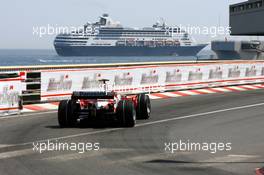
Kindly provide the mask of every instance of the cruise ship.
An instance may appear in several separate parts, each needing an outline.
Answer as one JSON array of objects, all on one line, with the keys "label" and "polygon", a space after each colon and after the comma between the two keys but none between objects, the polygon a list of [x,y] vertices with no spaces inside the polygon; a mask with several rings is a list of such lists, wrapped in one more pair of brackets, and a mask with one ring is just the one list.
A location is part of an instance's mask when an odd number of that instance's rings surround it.
[{"label": "cruise ship", "polygon": [[170,27],[164,22],[157,22],[152,27],[138,28],[132,28],[124,27],[118,22],[111,19],[108,14],[104,14],[100,17],[98,22],[85,24],[83,28],[69,33],[62,33],[56,36],[53,44],[58,55],[63,56],[174,56],[196,56],[207,44],[195,44],[187,32],[178,27]]}]

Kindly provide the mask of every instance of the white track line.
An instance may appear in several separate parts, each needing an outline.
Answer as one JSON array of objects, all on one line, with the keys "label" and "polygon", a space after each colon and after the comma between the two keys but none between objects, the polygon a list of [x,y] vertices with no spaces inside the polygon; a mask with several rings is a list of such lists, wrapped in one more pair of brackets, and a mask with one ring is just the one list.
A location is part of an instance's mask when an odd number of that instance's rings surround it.
[{"label": "white track line", "polygon": [[228,156],[218,157],[212,158],[204,161],[207,162],[220,162],[218,163],[224,162],[222,163],[229,162],[233,162],[244,161],[251,158],[256,158],[260,156],[252,155],[226,155]]},{"label": "white track line", "polygon": [[[56,111],[52,111],[42,112],[38,112],[26,114],[23,114],[24,111],[22,111],[22,114],[8,116],[2,117],[0,117],[0,120],[5,119],[22,118],[20,117],[34,116],[42,114],[50,114],[58,112]],[[44,117],[48,117],[46,116],[38,116],[38,118]]]},{"label": "white track line", "polygon": [[[101,156],[106,154],[115,153],[120,153],[133,152],[133,149],[129,149],[115,148],[110,149],[108,148],[104,148],[96,151],[95,150],[91,151],[89,151],[82,153],[78,153],[78,151],[77,151],[73,153],[58,155],[59,156],[47,157],[46,157],[41,160],[51,160],[65,162],[65,161],[76,160],[87,158],[89,158],[97,156]],[[50,151],[45,151],[42,153],[46,153]]]},{"label": "white track line", "polygon": [[1,144],[0,143],[0,148],[3,148],[8,147],[13,145]]},{"label": "white track line", "polygon": [[33,149],[22,149],[24,150],[19,150],[7,152],[0,153],[0,160],[3,159],[11,158],[21,156],[32,154],[34,153]]},{"label": "white track line", "polygon": [[217,157],[201,161],[201,163],[203,163],[204,161],[205,164],[200,164],[200,167],[205,167],[214,165],[212,166],[218,166],[216,165],[220,166],[227,163],[236,162],[243,162],[247,161],[251,159],[259,158],[261,156],[253,155],[225,155],[227,156]]}]

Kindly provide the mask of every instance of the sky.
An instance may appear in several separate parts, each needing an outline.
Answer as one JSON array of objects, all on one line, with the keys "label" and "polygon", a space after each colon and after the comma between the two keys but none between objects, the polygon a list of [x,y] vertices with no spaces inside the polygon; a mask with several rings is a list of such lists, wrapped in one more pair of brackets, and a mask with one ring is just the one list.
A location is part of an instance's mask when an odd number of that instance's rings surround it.
[{"label": "sky", "polygon": [[[241,0],[41,0],[1,0],[0,13],[0,49],[52,49],[55,35],[47,35],[40,37],[33,32],[33,28],[44,26],[79,26],[84,24],[89,21],[93,22],[97,21],[98,17],[104,13],[108,13],[115,20],[120,21],[123,26],[132,27],[145,27],[152,26],[157,20],[161,18],[165,19],[167,23],[171,25],[198,26],[205,26],[209,27],[214,26],[220,26],[227,27],[229,18],[228,15],[229,9],[229,5],[237,2],[241,2]],[[209,42],[216,39],[223,39],[226,37],[222,35],[215,37],[201,34],[203,35],[192,35],[198,43]]]}]

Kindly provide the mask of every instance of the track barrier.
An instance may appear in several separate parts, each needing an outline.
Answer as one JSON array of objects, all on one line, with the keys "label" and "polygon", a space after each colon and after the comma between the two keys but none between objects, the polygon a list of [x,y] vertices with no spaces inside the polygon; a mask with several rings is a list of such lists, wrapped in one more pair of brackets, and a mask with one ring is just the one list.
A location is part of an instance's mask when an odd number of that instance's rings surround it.
[{"label": "track barrier", "polygon": [[51,102],[56,101],[70,97],[73,91],[97,91],[102,87],[98,80],[103,79],[109,79],[108,89],[116,91],[120,93],[128,94],[160,92],[179,90],[194,89],[209,87],[217,87],[234,85],[264,83],[264,61],[238,61],[209,61],[161,62],[133,63],[103,64],[73,65],[47,66],[33,66],[11,67],[0,67],[0,113],[5,115],[18,112],[23,106],[23,104]]}]

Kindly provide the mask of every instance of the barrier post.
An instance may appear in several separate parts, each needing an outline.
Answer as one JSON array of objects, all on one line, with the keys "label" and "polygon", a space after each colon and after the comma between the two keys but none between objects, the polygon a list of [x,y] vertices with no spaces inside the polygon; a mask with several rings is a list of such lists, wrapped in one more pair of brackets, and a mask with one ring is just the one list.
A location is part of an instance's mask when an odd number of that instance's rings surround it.
[{"label": "barrier post", "polygon": [[23,109],[23,100],[22,96],[19,96],[18,106],[19,108],[18,107],[19,111],[19,114],[21,114],[21,112]]}]

